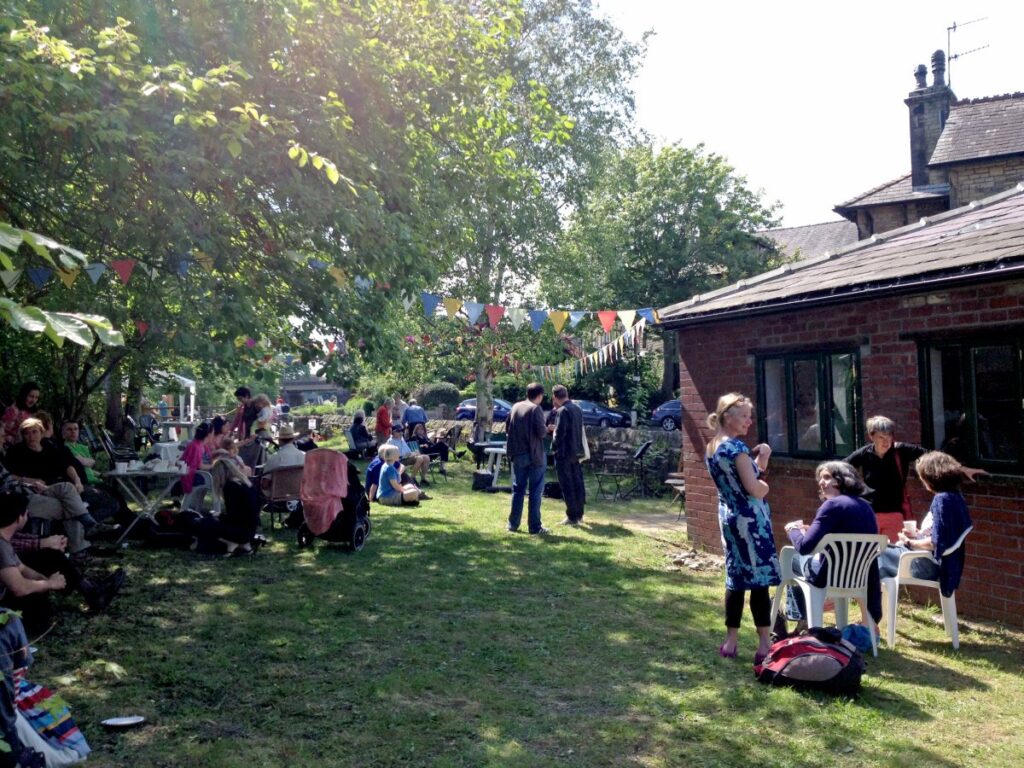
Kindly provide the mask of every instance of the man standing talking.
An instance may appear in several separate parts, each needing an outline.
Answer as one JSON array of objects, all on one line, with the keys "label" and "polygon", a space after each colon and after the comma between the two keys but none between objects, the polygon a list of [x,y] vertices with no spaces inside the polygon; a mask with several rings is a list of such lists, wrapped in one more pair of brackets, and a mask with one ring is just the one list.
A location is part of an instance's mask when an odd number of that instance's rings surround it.
[{"label": "man standing talking", "polygon": [[582,411],[569,397],[566,387],[562,385],[556,385],[552,391],[552,396],[556,417],[553,429],[553,442],[552,446],[561,493],[566,505],[566,518],[560,523],[575,526],[580,523],[584,515],[585,489],[580,457],[584,455]]},{"label": "man standing talking", "polygon": [[527,386],[526,399],[518,402],[513,407],[507,420],[507,455],[513,469],[513,488],[511,509],[507,527],[509,531],[517,531],[521,522],[525,493],[529,490],[528,515],[528,529],[530,534],[546,534],[551,532],[542,526],[541,515],[541,505],[546,466],[546,459],[543,441],[547,434],[544,414],[540,405],[544,394],[544,387],[535,381]]}]

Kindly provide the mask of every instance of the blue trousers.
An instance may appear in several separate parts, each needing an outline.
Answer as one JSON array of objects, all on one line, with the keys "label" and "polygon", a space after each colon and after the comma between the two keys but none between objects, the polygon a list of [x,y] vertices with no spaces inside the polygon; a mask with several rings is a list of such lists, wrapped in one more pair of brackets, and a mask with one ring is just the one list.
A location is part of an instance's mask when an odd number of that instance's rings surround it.
[{"label": "blue trousers", "polygon": [[508,520],[510,527],[514,529],[520,527],[525,496],[529,491],[528,516],[528,529],[530,533],[536,533],[542,528],[541,515],[541,506],[546,466],[542,464],[537,466],[532,465],[528,454],[512,457],[513,484],[511,510]]}]

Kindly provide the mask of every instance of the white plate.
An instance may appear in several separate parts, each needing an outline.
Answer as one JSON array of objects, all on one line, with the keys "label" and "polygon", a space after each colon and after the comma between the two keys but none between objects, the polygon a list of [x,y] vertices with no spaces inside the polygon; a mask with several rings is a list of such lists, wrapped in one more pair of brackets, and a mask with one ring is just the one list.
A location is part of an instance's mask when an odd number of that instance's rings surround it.
[{"label": "white plate", "polygon": [[100,722],[104,727],[111,728],[130,728],[141,724],[145,722],[146,718],[142,716],[134,715],[136,716],[126,716],[109,718]]}]

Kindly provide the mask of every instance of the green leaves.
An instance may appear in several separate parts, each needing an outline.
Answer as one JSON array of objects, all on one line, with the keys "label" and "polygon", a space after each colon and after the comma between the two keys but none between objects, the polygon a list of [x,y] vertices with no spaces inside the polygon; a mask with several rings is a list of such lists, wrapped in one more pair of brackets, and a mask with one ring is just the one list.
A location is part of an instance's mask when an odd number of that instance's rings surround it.
[{"label": "green leaves", "polygon": [[123,339],[120,332],[114,331],[108,320],[101,317],[61,312],[49,312],[33,306],[23,306],[8,298],[0,297],[0,316],[10,325],[20,330],[36,334],[43,334],[59,347],[63,345],[65,338],[83,347],[91,347],[96,340],[106,346],[123,346]]}]

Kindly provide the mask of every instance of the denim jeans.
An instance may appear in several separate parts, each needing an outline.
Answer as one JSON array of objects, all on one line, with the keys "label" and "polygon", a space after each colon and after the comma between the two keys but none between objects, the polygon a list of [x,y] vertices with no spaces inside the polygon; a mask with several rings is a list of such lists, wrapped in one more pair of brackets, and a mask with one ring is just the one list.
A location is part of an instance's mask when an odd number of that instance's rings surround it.
[{"label": "denim jeans", "polygon": [[508,520],[510,527],[514,529],[520,526],[525,495],[529,489],[528,517],[528,528],[530,533],[536,533],[542,528],[541,515],[541,506],[546,467],[545,465],[532,465],[528,454],[512,457],[513,485],[511,510]]}]

